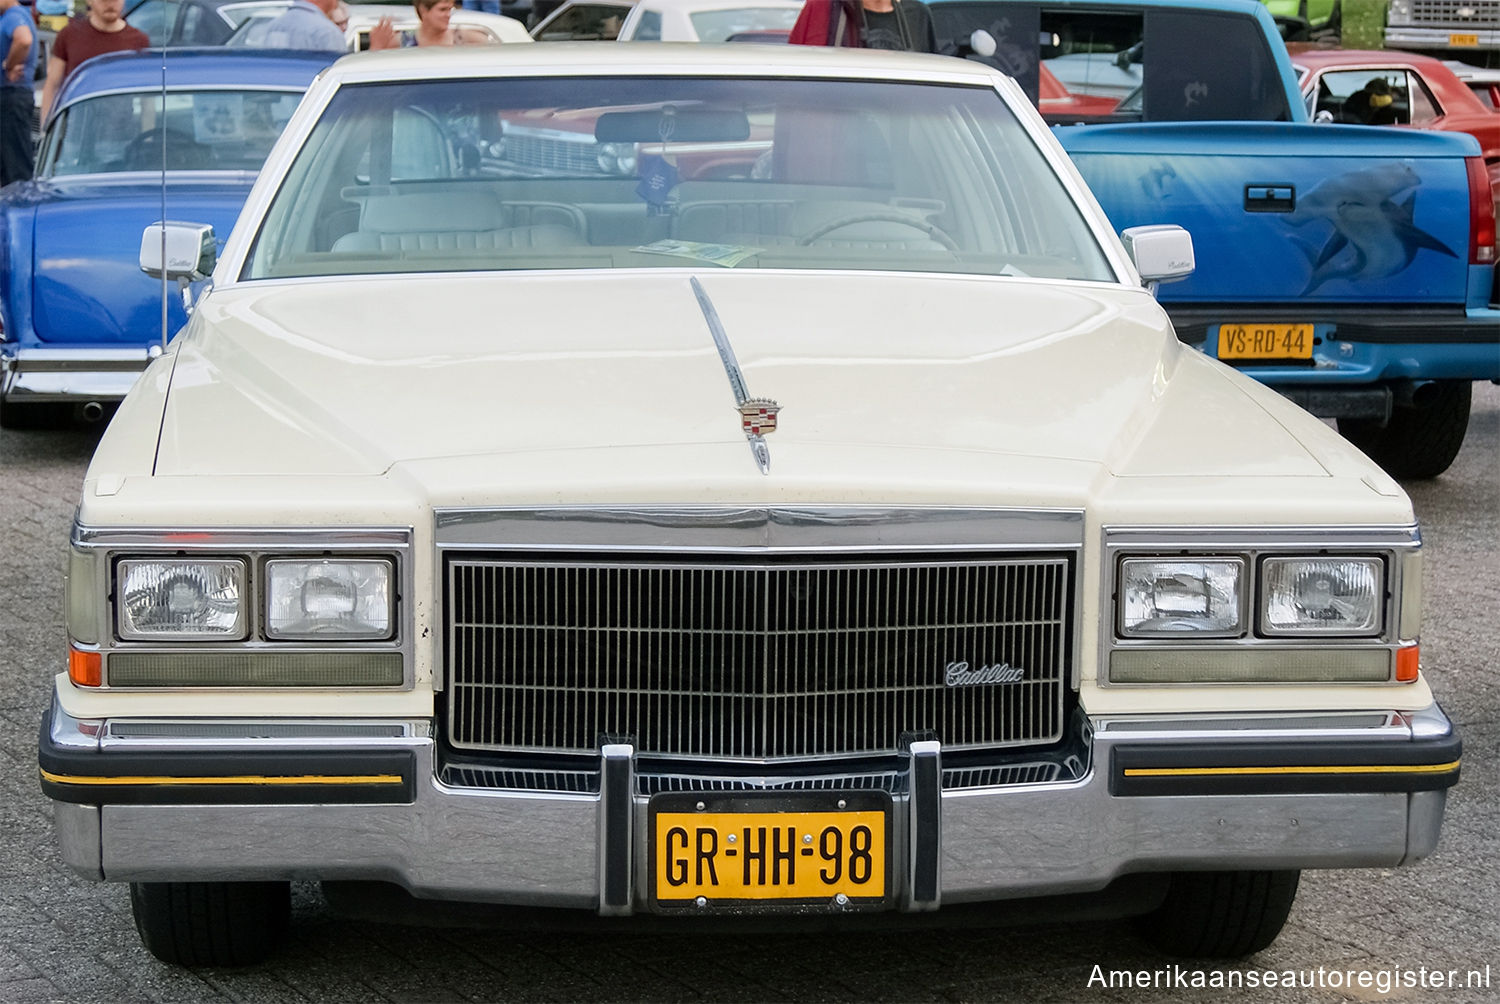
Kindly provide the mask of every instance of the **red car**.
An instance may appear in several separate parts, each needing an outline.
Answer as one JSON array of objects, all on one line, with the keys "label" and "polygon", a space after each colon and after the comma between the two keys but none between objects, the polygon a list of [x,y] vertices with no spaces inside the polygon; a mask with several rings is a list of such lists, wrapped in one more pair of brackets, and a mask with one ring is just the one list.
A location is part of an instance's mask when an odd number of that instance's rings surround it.
[{"label": "red car", "polygon": [[1491,111],[1463,80],[1438,58],[1396,51],[1329,50],[1294,44],[1288,46],[1309,114],[1316,120],[1402,126],[1414,128],[1470,133],[1478,140],[1500,212],[1500,116]]}]

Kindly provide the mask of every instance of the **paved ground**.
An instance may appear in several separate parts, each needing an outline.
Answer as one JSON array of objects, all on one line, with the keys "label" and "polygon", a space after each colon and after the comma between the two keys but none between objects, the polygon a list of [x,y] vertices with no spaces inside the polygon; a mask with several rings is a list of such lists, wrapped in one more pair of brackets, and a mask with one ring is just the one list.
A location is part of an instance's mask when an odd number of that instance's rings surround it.
[{"label": "paved ground", "polygon": [[[1151,970],[1158,984],[1195,978],[1145,951],[1122,925],[1099,924],[867,934],[647,935],[600,932],[445,930],[346,920],[331,912],[314,886],[297,886],[292,943],[271,965],[248,971],[180,971],[159,964],[138,946],[124,888],[82,882],[63,866],[52,842],[49,807],[35,780],[35,735],[51,675],[63,658],[60,584],[67,527],[93,438],[88,432],[0,434],[0,745],[5,767],[0,814],[0,1002],[171,1001],[324,1002],[558,1000],[694,1000],[1339,1001],[1500,1001],[1500,817],[1494,795],[1500,780],[1500,484],[1500,388],[1479,387],[1471,433],[1455,468],[1437,481],[1410,486],[1428,545],[1424,663],[1445,706],[1465,731],[1464,781],[1452,794],[1442,845],[1434,858],[1406,870],[1307,873],[1288,929],[1272,948],[1242,965],[1198,974],[1205,981],[1291,971],[1323,987],[1283,989],[1109,988],[1090,978],[1114,970]],[[1400,987],[1402,970],[1422,978],[1422,968],[1458,971],[1459,988]],[[1489,969],[1489,987],[1463,987],[1467,971]],[[1383,994],[1381,981],[1395,973],[1398,986]]]}]

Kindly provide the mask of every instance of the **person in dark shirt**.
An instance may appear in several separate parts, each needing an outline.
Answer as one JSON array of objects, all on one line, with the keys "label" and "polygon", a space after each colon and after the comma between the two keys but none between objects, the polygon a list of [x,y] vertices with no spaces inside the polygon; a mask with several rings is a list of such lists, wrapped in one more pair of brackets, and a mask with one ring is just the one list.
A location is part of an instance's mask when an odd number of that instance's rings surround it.
[{"label": "person in dark shirt", "polygon": [[50,112],[59,89],[66,78],[79,64],[92,57],[112,52],[145,49],[151,43],[143,32],[128,25],[123,16],[124,0],[89,0],[87,16],[74,18],[57,35],[50,52],[40,114],[44,122]]},{"label": "person in dark shirt", "polygon": [[930,12],[920,0],[807,0],[788,39],[793,44],[820,45],[926,52],[936,52],[936,43]]}]

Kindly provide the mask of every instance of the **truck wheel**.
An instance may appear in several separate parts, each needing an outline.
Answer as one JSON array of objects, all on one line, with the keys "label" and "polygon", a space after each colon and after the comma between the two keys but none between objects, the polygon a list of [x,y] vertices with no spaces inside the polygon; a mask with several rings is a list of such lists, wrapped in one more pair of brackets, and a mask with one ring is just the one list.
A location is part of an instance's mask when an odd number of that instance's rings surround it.
[{"label": "truck wheel", "polygon": [[1453,462],[1465,437],[1472,403],[1472,381],[1437,381],[1431,400],[1421,407],[1397,406],[1384,426],[1369,420],[1339,420],[1339,432],[1365,452],[1393,477],[1409,479],[1433,478],[1444,472]]},{"label": "truck wheel", "polygon": [[131,883],[132,912],[140,938],[150,953],[165,963],[190,967],[236,967],[254,964],[266,959],[285,936],[290,920],[290,882],[188,882],[184,883]]},{"label": "truck wheel", "polygon": [[1139,931],[1146,940],[1163,953],[1176,956],[1206,958],[1236,958],[1257,952],[1272,944],[1284,926],[1297,890],[1300,871],[1233,871],[1173,874],[1167,895],[1161,907],[1139,919]]}]

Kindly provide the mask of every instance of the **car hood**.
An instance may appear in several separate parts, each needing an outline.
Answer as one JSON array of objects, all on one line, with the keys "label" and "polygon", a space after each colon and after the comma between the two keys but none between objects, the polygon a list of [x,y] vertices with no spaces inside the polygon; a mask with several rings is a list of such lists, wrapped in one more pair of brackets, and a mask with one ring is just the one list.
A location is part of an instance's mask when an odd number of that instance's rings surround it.
[{"label": "car hood", "polygon": [[972,490],[981,494],[1043,484],[1057,501],[1081,500],[1100,473],[1327,475],[1326,470],[1237,374],[1179,345],[1158,306],[1143,292],[1110,286],[982,278],[719,272],[701,275],[752,395],[780,403],[779,427],[768,436],[770,476],[760,475],[745,437],[729,378],[686,272],[600,274],[500,275],[238,286],[213,292],[180,342],[155,465],[157,475],[368,474],[391,472],[417,480],[436,504],[586,500],[606,484],[622,500],[749,497],[773,490],[795,497],[809,484],[847,501]]},{"label": "car hood", "polygon": [[[33,250],[32,321],[36,336],[47,345],[148,345],[162,339],[162,282],[140,272],[139,260],[142,232],[148,225],[164,218],[212,224],[222,246],[246,199],[254,176],[240,172],[218,172],[189,179],[169,179],[164,191],[158,175],[138,174],[114,179],[98,176],[54,180],[37,185],[33,202],[36,207]],[[176,331],[187,320],[178,295],[171,289],[168,296],[168,331]]]}]

